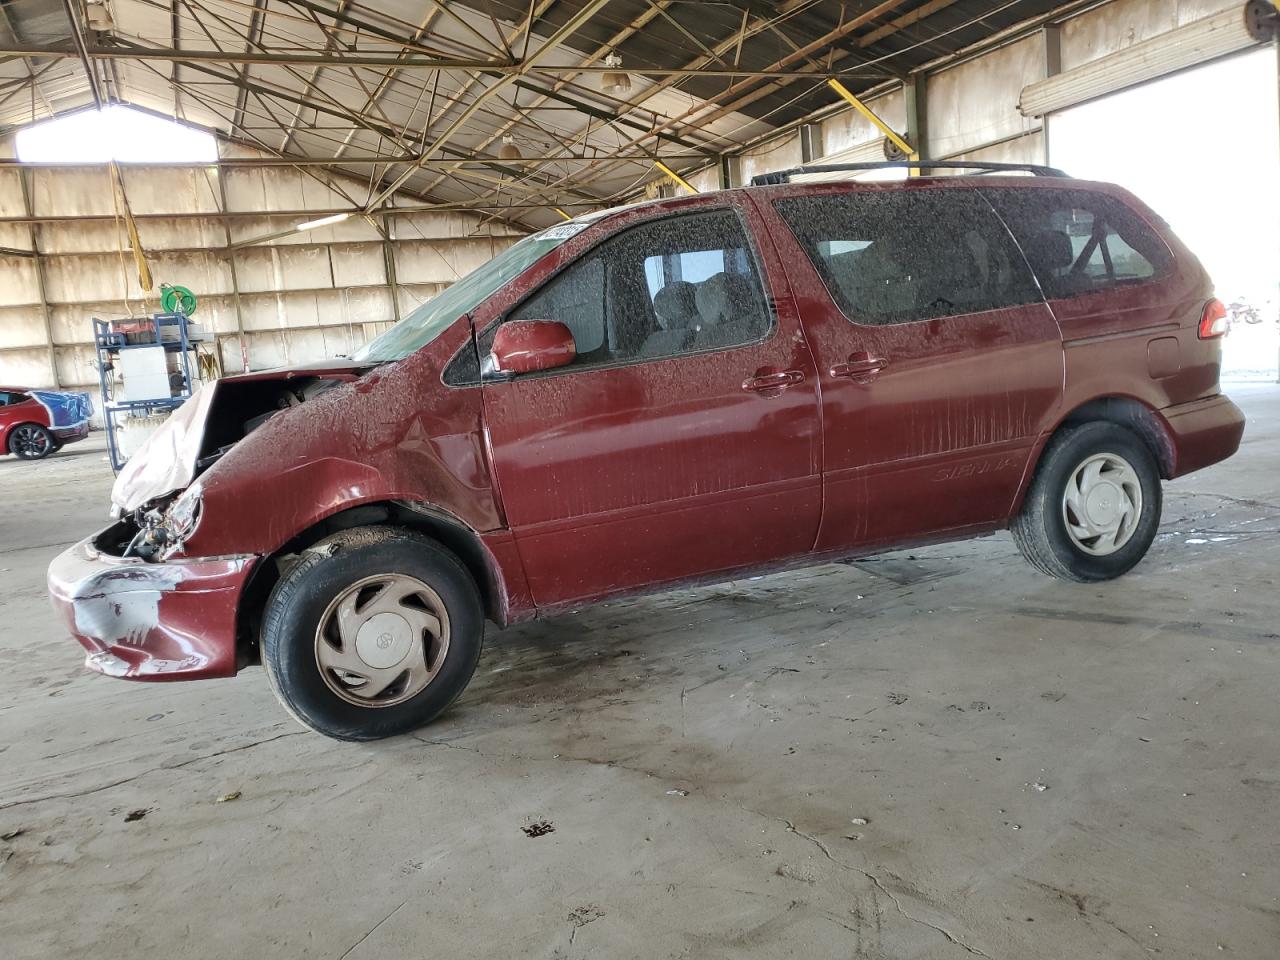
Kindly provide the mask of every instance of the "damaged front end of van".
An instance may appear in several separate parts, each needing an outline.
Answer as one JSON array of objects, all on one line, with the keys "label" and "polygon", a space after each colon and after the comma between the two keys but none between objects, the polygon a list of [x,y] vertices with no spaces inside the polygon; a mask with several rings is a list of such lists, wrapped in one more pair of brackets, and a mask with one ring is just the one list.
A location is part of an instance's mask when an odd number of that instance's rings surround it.
[{"label": "damaged front end of van", "polygon": [[245,645],[237,642],[239,598],[261,555],[238,550],[192,551],[187,548],[204,521],[204,485],[207,477],[238,445],[277,418],[297,417],[302,406],[335,387],[355,379],[359,371],[347,364],[220,380],[202,388],[150,437],[118,476],[112,491],[112,524],[62,553],[51,565],[48,578],[51,599],[69,631],[86,650],[86,667],[109,676],[140,680],[195,679],[233,675],[242,664]]}]

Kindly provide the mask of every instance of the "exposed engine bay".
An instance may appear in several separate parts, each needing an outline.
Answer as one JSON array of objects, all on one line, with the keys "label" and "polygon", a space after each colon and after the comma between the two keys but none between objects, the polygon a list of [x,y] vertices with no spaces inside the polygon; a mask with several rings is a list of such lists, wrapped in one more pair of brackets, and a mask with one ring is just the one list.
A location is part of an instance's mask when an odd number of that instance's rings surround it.
[{"label": "exposed engine bay", "polygon": [[301,377],[288,380],[261,380],[224,382],[207,418],[204,436],[196,462],[196,476],[200,475],[243,439],[280,412],[299,405],[340,384],[341,380],[317,377]]},{"label": "exposed engine bay", "polygon": [[291,371],[276,377],[231,378],[213,383],[196,395],[148,440],[121,473],[113,490],[113,513],[118,521],[102,532],[94,546],[106,554],[124,557],[137,557],[150,562],[165,560],[180,550],[183,542],[194,530],[200,519],[200,486],[195,481],[246,437],[283,411],[296,407],[355,377],[349,368],[326,375],[294,375]]}]

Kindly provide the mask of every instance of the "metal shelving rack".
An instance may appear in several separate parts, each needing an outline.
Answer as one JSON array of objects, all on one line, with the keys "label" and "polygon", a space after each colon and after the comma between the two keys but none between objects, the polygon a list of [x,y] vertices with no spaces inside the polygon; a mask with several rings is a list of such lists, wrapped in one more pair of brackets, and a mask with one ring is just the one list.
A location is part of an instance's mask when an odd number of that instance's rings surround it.
[{"label": "metal shelving rack", "polygon": [[[181,313],[163,313],[146,317],[129,319],[130,328],[126,333],[112,328],[118,321],[93,319],[96,355],[109,455],[113,470],[118,473],[125,461],[120,452],[117,434],[117,418],[171,412],[192,395],[193,383],[191,358],[196,346],[189,338],[188,317]],[[167,354],[178,354],[183,376],[183,385],[179,391],[167,398],[127,401],[114,399],[112,372],[121,352],[137,349],[153,349],[158,346],[162,346]],[[170,327],[177,328],[177,337],[167,340],[161,332]]]}]

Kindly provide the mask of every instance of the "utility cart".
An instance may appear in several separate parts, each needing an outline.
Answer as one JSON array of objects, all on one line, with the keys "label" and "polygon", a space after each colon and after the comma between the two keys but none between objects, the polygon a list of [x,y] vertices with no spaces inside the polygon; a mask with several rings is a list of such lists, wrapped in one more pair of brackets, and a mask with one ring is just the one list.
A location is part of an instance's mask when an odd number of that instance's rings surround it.
[{"label": "utility cart", "polygon": [[116,473],[122,468],[132,450],[122,444],[122,434],[127,427],[146,434],[191,396],[201,367],[198,344],[204,339],[204,332],[181,311],[111,320],[93,319],[97,363],[110,462]]}]

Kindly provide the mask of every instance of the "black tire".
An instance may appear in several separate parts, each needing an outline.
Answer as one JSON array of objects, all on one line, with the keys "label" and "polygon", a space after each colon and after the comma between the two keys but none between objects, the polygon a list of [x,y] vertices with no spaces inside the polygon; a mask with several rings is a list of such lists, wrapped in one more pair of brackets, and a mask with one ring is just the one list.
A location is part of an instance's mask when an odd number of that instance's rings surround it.
[{"label": "black tire", "polygon": [[[466,687],[475,670],[482,649],[484,617],[477,585],[461,562],[440,544],[416,532],[396,527],[360,527],[334,534],[302,553],[301,558],[277,583],[267,601],[261,636],[262,659],[272,689],[289,712],[306,727],[338,740],[369,741],[401,734],[427,724],[447,709]],[[411,577],[429,586],[441,601],[448,618],[449,642],[435,674],[425,687],[409,699],[387,706],[355,705],[334,692],[317,659],[317,634],[321,619],[333,601],[365,578],[395,574]]]},{"label": "black tire", "polygon": [[42,425],[35,423],[24,423],[16,426],[11,430],[8,442],[9,451],[20,459],[31,460],[42,459],[57,449],[57,445],[51,433]]},{"label": "black tire", "polygon": [[[1161,515],[1162,495],[1159,469],[1154,456],[1143,440],[1126,428],[1108,421],[1094,421],[1062,428],[1047,444],[1020,512],[1010,527],[1021,553],[1033,567],[1052,577],[1080,582],[1094,582],[1117,578],[1134,567],[1146,554],[1156,534]],[[1091,457],[1109,453],[1126,461],[1137,475],[1142,495],[1141,511],[1128,539],[1112,553],[1096,556],[1079,547],[1069,531],[1063,508],[1064,494],[1074,472]]]}]

